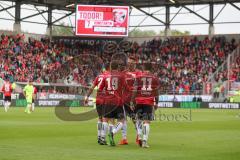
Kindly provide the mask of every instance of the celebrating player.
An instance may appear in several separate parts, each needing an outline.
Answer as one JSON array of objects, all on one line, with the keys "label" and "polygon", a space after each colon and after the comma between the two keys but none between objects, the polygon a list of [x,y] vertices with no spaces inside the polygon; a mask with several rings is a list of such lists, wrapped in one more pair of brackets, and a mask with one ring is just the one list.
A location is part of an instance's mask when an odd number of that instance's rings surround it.
[{"label": "celebrating player", "polygon": [[106,69],[108,69],[96,77],[93,83],[93,85],[89,90],[85,99],[84,103],[87,104],[89,99],[89,97],[92,93],[95,87],[96,88],[97,87],[96,105],[96,107],[98,115],[97,129],[98,137],[98,143],[102,145],[106,145],[106,136],[108,127],[108,123],[102,121],[102,108],[103,110],[105,91],[103,89],[103,83],[105,79],[105,75],[106,73],[107,75],[109,66],[107,64]]},{"label": "celebrating player", "polygon": [[138,134],[139,140],[143,139],[142,143],[142,147],[144,148],[148,148],[149,147],[148,143],[147,143],[150,130],[150,121],[153,120],[154,114],[153,110],[157,108],[159,94],[158,93],[159,84],[159,80],[157,77],[150,73],[151,65],[152,64],[145,64],[144,67],[145,71],[138,73],[136,77],[137,81],[137,88],[138,86],[137,92],[136,99],[135,97],[136,102],[136,106],[135,111],[136,111],[138,124],[141,124],[143,120],[143,128],[139,127],[138,130]]},{"label": "celebrating player", "polygon": [[31,79],[25,87],[24,86],[23,93],[26,99],[27,103],[27,105],[25,111],[26,113],[30,114],[32,110],[32,102],[34,93],[34,89],[32,80]]},{"label": "celebrating player", "polygon": [[[104,84],[106,89],[106,93],[104,111],[103,110],[104,114],[103,122],[107,123],[110,122],[109,125],[109,138],[110,144],[111,146],[115,146],[114,138],[113,138],[116,133],[122,128],[124,120],[123,102],[122,99],[122,90],[124,83],[124,79],[123,74],[120,70],[119,62],[117,61],[112,61],[111,64],[111,69],[110,73],[106,74],[105,77]],[[119,120],[116,126],[114,126],[114,119],[115,119]]]},{"label": "celebrating player", "polygon": [[[122,71],[124,70],[126,65],[127,59],[125,58],[121,59],[126,55],[122,54],[118,54],[115,56],[113,56],[110,67],[111,67],[110,72],[108,72],[105,76],[103,83],[105,91],[105,97],[104,101],[105,101],[103,108],[103,123],[105,124],[109,123],[109,136],[110,144],[111,146],[115,146],[114,138],[113,138],[116,133],[122,128],[124,120],[123,99],[122,100],[123,93],[123,89],[125,85],[124,75]],[[117,118],[118,122],[116,126],[114,126],[114,120]],[[106,129],[108,128],[103,128]]]},{"label": "celebrating player", "polygon": [[[124,103],[124,108],[126,115],[130,117],[135,125],[135,115],[134,111],[131,107],[131,100],[135,90],[136,90],[134,86],[135,86],[135,82],[136,76],[138,72],[137,70],[136,72],[136,64],[135,59],[131,58],[128,58],[128,68],[124,73],[126,85],[123,95]],[[120,142],[118,143],[121,145],[126,145],[128,144],[127,137],[127,119],[125,115],[125,118],[122,129],[122,138]],[[139,144],[138,137],[136,139],[136,143]]]},{"label": "celebrating player", "polygon": [[3,92],[4,96],[4,106],[5,112],[7,112],[9,108],[9,107],[11,104],[11,94],[13,89],[11,83],[10,83],[8,78],[6,78],[6,80],[3,85],[1,91]]}]

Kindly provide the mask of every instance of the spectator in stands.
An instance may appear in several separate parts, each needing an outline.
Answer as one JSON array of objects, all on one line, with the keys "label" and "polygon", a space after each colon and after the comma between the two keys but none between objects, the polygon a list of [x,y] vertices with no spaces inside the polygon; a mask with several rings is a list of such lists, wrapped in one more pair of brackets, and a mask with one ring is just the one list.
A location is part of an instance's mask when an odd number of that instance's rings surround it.
[{"label": "spectator in stands", "polygon": [[[26,82],[29,77],[40,83],[57,82],[63,83],[67,77],[72,77],[71,81],[75,83],[79,83],[83,85],[89,85],[105,64],[110,62],[112,53],[105,52],[104,47],[106,41],[73,40],[63,39],[50,42],[49,39],[43,38],[38,41],[30,37],[26,43],[24,35],[6,35],[2,34],[0,40],[0,77],[8,75],[12,81],[19,81]],[[208,76],[215,72],[218,67],[223,63],[226,58],[236,47],[235,39],[229,42],[223,37],[215,37],[211,39],[207,37],[201,40],[196,37],[179,37],[177,38],[155,39],[140,44],[133,42],[132,47],[126,51],[127,54],[137,59],[137,62],[152,62],[155,74],[159,77],[162,85],[161,89],[163,93],[173,92],[179,94],[195,94],[201,91],[203,87],[203,83],[208,80]],[[239,62],[240,57],[233,69],[231,77],[233,80],[240,81]],[[227,75],[225,71],[216,76],[218,80],[223,81],[227,80]],[[80,55],[80,58],[75,58]]]}]

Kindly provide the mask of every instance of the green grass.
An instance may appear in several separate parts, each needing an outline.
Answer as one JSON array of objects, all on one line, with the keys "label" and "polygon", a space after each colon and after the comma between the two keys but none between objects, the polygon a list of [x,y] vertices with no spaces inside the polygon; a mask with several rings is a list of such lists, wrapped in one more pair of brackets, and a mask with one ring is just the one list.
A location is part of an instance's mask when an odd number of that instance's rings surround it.
[{"label": "green grass", "polygon": [[[135,133],[133,125],[129,122],[128,137],[130,144],[127,146],[118,146],[114,147],[106,146],[99,146],[96,142],[96,120],[81,122],[67,122],[59,120],[55,115],[53,108],[36,108],[36,111],[30,115],[23,113],[25,108],[10,108],[10,112],[6,113],[0,107],[0,160],[92,160],[96,159],[103,160],[165,160],[240,160],[240,110],[220,110],[198,109],[192,110],[191,114],[191,118],[183,118],[179,121],[172,120],[170,121],[163,121],[163,117],[159,117],[159,111],[163,114],[185,115],[189,116],[191,110],[185,109],[161,109],[157,112],[158,120],[152,123],[149,142],[151,148],[147,149],[142,149],[135,145]],[[76,113],[84,110],[79,108],[71,109]],[[120,134],[116,138],[117,142],[120,138]]]}]

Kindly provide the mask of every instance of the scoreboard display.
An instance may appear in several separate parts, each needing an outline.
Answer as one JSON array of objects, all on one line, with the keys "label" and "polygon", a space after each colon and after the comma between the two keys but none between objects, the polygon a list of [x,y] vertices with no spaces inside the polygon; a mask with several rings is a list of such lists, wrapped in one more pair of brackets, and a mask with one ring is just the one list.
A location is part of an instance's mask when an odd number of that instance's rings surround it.
[{"label": "scoreboard display", "polygon": [[76,8],[76,35],[81,36],[85,36],[106,37],[127,37],[128,35],[129,23],[129,7],[127,6],[115,6],[95,5],[77,5]]}]

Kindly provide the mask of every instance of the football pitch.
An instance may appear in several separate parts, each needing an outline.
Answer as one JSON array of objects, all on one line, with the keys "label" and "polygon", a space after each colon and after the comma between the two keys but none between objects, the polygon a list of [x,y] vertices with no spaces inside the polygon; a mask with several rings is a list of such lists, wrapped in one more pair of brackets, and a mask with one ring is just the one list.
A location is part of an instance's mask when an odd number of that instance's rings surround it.
[{"label": "football pitch", "polygon": [[[0,111],[0,160],[136,160],[214,160],[240,160],[240,110],[235,110],[185,109],[159,109],[156,113],[156,120],[151,125],[149,141],[150,149],[145,149],[138,147],[135,143],[135,128],[129,120],[128,124],[128,135],[129,145],[112,147],[108,146],[101,146],[97,144],[96,131],[96,119],[88,121],[72,122],[63,121],[55,117],[54,108],[36,108],[35,112],[31,114],[24,114],[24,108],[11,108],[6,114],[1,106]],[[74,114],[88,110],[88,108],[70,108]],[[116,143],[121,138],[121,132],[115,137]]]}]

